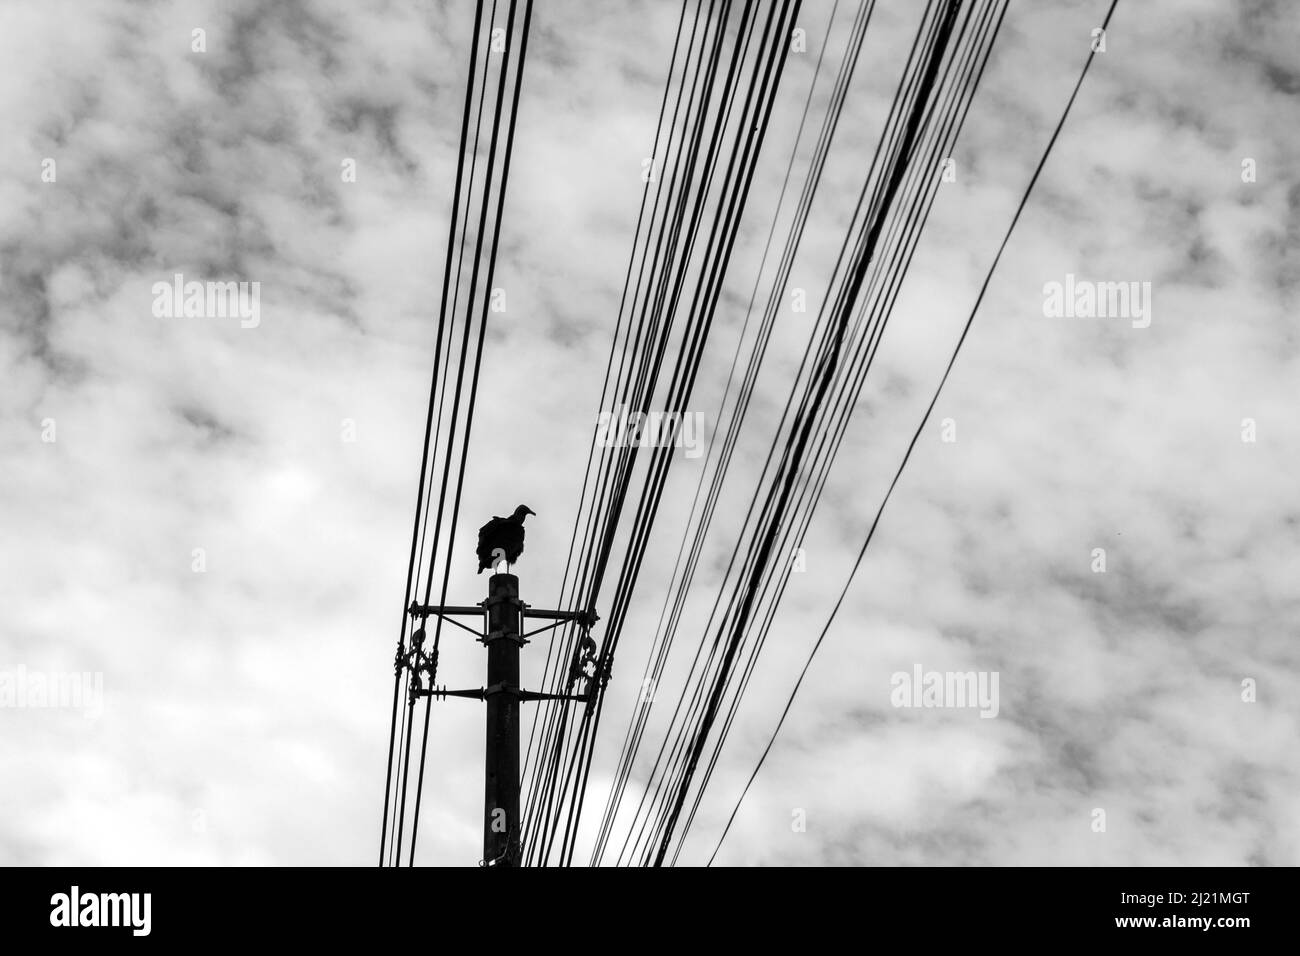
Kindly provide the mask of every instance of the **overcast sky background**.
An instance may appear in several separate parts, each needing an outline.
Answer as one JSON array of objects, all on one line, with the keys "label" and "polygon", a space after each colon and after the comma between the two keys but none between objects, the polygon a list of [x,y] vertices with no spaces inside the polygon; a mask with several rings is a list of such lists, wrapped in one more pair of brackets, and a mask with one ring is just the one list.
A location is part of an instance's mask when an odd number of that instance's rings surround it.
[{"label": "overcast sky background", "polygon": [[[9,0],[0,7],[0,112],[8,132],[0,168],[0,670],[103,672],[104,714],[0,708],[0,864],[373,864],[380,826],[396,626],[406,565],[472,17],[471,3]],[[1300,539],[1297,296],[1300,280],[1299,8],[1289,4],[1124,0],[847,601],[718,860],[729,864],[1295,864],[1300,861]],[[458,604],[482,598],[471,555],[477,525],[523,501],[536,510],[519,570],[524,600],[547,606],[557,594],[678,14],[676,3],[536,3],[497,278],[509,305],[491,320],[451,594]],[[958,181],[944,186],[806,544],[808,572],[795,576],[681,862],[704,862],[770,731],[942,370],[1010,216],[1082,66],[1105,2],[1013,3],[956,153]],[[921,5],[881,0],[792,283],[819,302]],[[830,2],[807,0],[808,53],[791,56],[694,407],[712,417],[827,24]],[[472,866],[480,856],[482,705],[453,699],[435,710],[418,861]],[[679,456],[623,646],[592,789],[604,792],[700,466]],[[810,319],[783,314],[724,515],[748,498]],[[914,668],[1000,672],[1000,715],[891,707],[890,674]],[[261,322],[153,317],[151,285],[173,275],[261,282]],[[1152,324],[1043,317],[1043,284],[1066,276],[1153,284]],[[466,635],[445,635],[439,682],[479,687],[485,655]],[[819,122],[856,4],[842,0],[813,114]],[[524,651],[534,684],[545,649],[539,640]],[[190,52],[193,28],[207,30],[207,53]],[[357,159],[357,183],[340,181],[343,158]],[[40,181],[44,158],[57,160],[57,183]],[[956,420],[957,442],[940,441],[942,419]],[[1107,573],[1090,570],[1097,547],[1107,549]],[[341,441],[341,420],[356,421],[357,441]],[[1244,678],[1257,681],[1257,702],[1242,702]]]}]

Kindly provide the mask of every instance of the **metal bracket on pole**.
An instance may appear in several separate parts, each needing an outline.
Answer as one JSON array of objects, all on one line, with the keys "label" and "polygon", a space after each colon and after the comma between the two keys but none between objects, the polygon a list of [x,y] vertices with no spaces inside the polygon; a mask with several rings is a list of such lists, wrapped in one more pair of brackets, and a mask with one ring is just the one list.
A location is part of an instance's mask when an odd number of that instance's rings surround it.
[{"label": "metal bracket on pole", "polygon": [[498,629],[495,629],[480,637],[478,641],[486,646],[497,640],[508,640],[517,644],[521,647],[529,643],[523,635]]}]

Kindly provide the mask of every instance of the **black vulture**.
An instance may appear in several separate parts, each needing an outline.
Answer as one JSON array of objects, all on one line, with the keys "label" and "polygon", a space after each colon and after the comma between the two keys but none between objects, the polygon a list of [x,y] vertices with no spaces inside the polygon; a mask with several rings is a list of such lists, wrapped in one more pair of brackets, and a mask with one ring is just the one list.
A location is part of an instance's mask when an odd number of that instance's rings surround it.
[{"label": "black vulture", "polygon": [[510,517],[494,517],[479,530],[477,553],[479,561],[479,573],[494,566],[502,560],[513,564],[519,557],[523,550],[524,542],[524,530],[523,525],[526,515],[536,515],[531,509],[524,505],[519,505]]}]

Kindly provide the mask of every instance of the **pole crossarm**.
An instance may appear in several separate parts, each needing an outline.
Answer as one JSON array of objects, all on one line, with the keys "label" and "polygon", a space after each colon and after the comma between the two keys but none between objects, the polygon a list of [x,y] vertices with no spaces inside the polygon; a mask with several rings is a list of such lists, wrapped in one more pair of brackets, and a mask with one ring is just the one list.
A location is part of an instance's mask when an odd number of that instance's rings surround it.
[{"label": "pole crossarm", "polygon": [[[522,619],[549,620],[553,623],[517,636],[521,638],[528,638],[571,622],[577,623],[586,630],[590,630],[600,618],[594,610],[582,611],[570,611],[535,609],[519,601],[523,609]],[[481,642],[487,638],[482,632],[453,619],[457,616],[483,616],[487,611],[486,606],[458,606],[424,605],[412,602],[407,612],[413,617],[425,618],[435,616],[476,636]]]},{"label": "pole crossarm", "polygon": [[533,619],[552,620],[560,623],[571,621],[579,623],[586,629],[591,629],[600,618],[593,609],[582,611],[567,611],[534,609],[526,605],[522,615],[526,619]]},{"label": "pole crossarm", "polygon": [[570,695],[572,694],[558,694],[523,691],[519,691],[518,695],[522,701],[564,700],[587,703],[590,699],[590,695],[586,694]]},{"label": "pole crossarm", "polygon": [[430,696],[436,699],[443,699],[447,697],[461,697],[481,700],[485,698],[485,692],[483,688],[474,689],[448,690],[445,688],[436,688],[418,691],[419,696]]},{"label": "pole crossarm", "polygon": [[585,703],[590,699],[588,694],[558,694],[529,691],[500,685],[494,685],[488,688],[449,690],[445,688],[423,689],[416,692],[416,696],[430,696],[436,699],[444,699],[448,697],[458,697],[482,700],[497,694],[509,694],[524,702],[554,700],[565,700]]},{"label": "pole crossarm", "polygon": [[452,615],[467,616],[481,616],[486,612],[481,605],[469,606],[452,606],[422,605],[413,601],[407,612],[413,616],[427,617],[435,615],[444,617]]}]

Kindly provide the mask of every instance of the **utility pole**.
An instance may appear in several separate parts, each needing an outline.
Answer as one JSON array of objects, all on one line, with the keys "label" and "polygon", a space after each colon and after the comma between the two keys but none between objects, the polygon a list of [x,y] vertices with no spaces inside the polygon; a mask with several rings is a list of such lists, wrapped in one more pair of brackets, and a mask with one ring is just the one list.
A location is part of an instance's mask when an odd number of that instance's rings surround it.
[{"label": "utility pole", "polygon": [[517,829],[520,795],[519,768],[520,730],[519,723],[520,651],[524,643],[517,577],[509,573],[491,575],[487,600],[488,632],[485,640],[488,656],[486,696],[485,800],[484,809],[484,861],[501,861],[500,865],[511,866],[516,864],[520,850]]},{"label": "utility pole", "polygon": [[[520,702],[552,700],[588,702],[594,684],[595,646],[588,633],[598,618],[594,611],[535,610],[519,599],[519,579],[511,573],[494,573],[489,580],[487,598],[477,606],[440,606],[412,604],[407,612],[420,620],[419,640],[412,639],[412,699],[420,696],[473,698],[486,701],[486,747],[485,762],[483,866],[517,867],[521,858],[520,755]],[[480,689],[448,690],[432,686],[434,656],[422,654],[424,622],[431,615],[475,634],[488,651],[486,686]],[[569,622],[577,623],[584,633],[569,673],[569,687],[578,679],[585,679],[587,687],[583,694],[550,694],[523,690],[520,685],[520,652],[530,637]],[[477,616],[487,627],[482,634],[453,618]],[[525,621],[541,619],[553,622],[526,634],[523,629]],[[430,680],[427,688],[420,680],[421,673]],[[591,674],[586,673],[586,664],[594,666]]]}]

